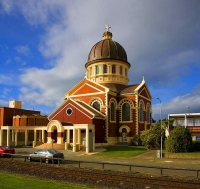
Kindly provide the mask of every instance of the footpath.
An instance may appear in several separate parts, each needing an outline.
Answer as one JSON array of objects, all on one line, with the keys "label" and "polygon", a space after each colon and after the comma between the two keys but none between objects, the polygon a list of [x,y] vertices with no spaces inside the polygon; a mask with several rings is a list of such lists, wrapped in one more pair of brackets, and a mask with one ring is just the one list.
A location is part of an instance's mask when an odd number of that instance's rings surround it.
[{"label": "footpath", "polygon": [[[97,147],[95,151],[95,152],[90,153],[86,154],[85,151],[73,152],[70,150],[57,150],[60,152],[64,153],[65,159],[70,160],[80,161],[97,162],[102,162],[129,164],[134,165],[149,166],[160,167],[171,168],[192,169],[196,169],[200,170],[200,159],[193,159],[173,158],[165,158],[167,157],[159,158],[157,157],[156,150],[152,150],[140,155],[134,157],[128,158],[113,158],[97,156],[92,155],[106,150],[102,147]],[[17,148],[15,149],[17,154],[26,155],[38,150],[39,149],[33,148]]]}]

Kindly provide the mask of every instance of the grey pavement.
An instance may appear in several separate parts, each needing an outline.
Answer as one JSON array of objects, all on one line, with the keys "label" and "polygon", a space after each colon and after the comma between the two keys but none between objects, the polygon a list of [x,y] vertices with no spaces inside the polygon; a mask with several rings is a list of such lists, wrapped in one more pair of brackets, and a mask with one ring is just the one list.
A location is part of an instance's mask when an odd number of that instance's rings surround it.
[{"label": "grey pavement", "polygon": [[[166,168],[170,168],[199,169],[200,171],[200,159],[191,159],[173,158],[175,159],[169,158],[164,158],[166,157],[161,158],[157,158],[156,154],[156,150],[152,150],[140,155],[134,157],[128,158],[113,158],[97,156],[93,156],[93,154],[105,151],[105,148],[101,147],[97,147],[95,151],[95,152],[90,153],[86,154],[85,151],[73,152],[71,151],[73,150],[57,150],[60,152],[64,153],[65,159],[70,160],[80,161],[97,162],[113,163],[126,164],[145,166],[162,167]],[[38,149],[34,148],[15,148],[17,154],[26,155],[32,153]]]}]

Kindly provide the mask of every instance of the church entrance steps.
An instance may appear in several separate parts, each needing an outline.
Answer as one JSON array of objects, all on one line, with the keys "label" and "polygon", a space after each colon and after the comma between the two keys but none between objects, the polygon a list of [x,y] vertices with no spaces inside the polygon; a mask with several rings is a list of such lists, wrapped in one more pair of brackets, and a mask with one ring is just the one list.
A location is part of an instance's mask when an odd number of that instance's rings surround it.
[{"label": "church entrance steps", "polygon": [[54,144],[48,143],[44,143],[40,145],[35,147],[35,148],[40,149],[53,149],[51,148],[58,150],[65,150],[65,144],[61,144],[53,143]]}]

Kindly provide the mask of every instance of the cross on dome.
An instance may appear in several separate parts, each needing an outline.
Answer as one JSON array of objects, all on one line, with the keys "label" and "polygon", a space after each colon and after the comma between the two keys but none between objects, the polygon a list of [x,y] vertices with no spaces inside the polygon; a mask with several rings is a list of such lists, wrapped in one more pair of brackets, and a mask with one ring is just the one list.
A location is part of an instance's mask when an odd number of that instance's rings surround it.
[{"label": "cross on dome", "polygon": [[110,28],[112,27],[110,25],[106,25],[105,29],[108,33],[109,29]]}]

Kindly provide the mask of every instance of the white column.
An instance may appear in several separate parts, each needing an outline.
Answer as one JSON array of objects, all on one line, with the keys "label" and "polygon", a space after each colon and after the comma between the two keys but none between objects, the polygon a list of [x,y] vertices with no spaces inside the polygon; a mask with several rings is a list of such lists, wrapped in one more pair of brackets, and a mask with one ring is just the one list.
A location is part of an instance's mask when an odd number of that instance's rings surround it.
[{"label": "white column", "polygon": [[45,135],[44,137],[45,133],[45,130],[42,130],[42,143],[46,142],[44,141],[45,139]]},{"label": "white column", "polygon": [[7,146],[10,146],[10,129],[8,127],[7,132]]},{"label": "white column", "polygon": [[18,130],[15,130],[15,146],[17,146],[18,138]]},{"label": "white column", "polygon": [[86,153],[89,153],[89,130],[87,125],[86,130],[86,138],[85,136],[86,140]]},{"label": "white column", "polygon": [[76,129],[74,127],[73,132],[73,152],[76,152]]},{"label": "white column", "polygon": [[78,150],[80,150],[81,142],[81,129],[78,129]]},{"label": "white column", "polygon": [[37,146],[36,145],[37,134],[37,130],[34,130],[34,136],[33,147]]},{"label": "white column", "polygon": [[4,130],[0,129],[0,146],[2,146],[3,140],[3,131]]},{"label": "white column", "polygon": [[14,137],[15,139],[14,134],[15,136],[15,130],[12,130],[12,142],[14,142]]},{"label": "white column", "polygon": [[28,131],[29,130],[25,129],[25,146],[27,146],[28,142]]},{"label": "white column", "polygon": [[187,118],[185,113],[185,129],[187,125]]},{"label": "white column", "polygon": [[68,129],[67,132],[67,143],[71,144],[70,143],[70,129]]},{"label": "white column", "polygon": [[43,141],[42,140],[42,133],[40,129],[39,131],[39,142]]}]

